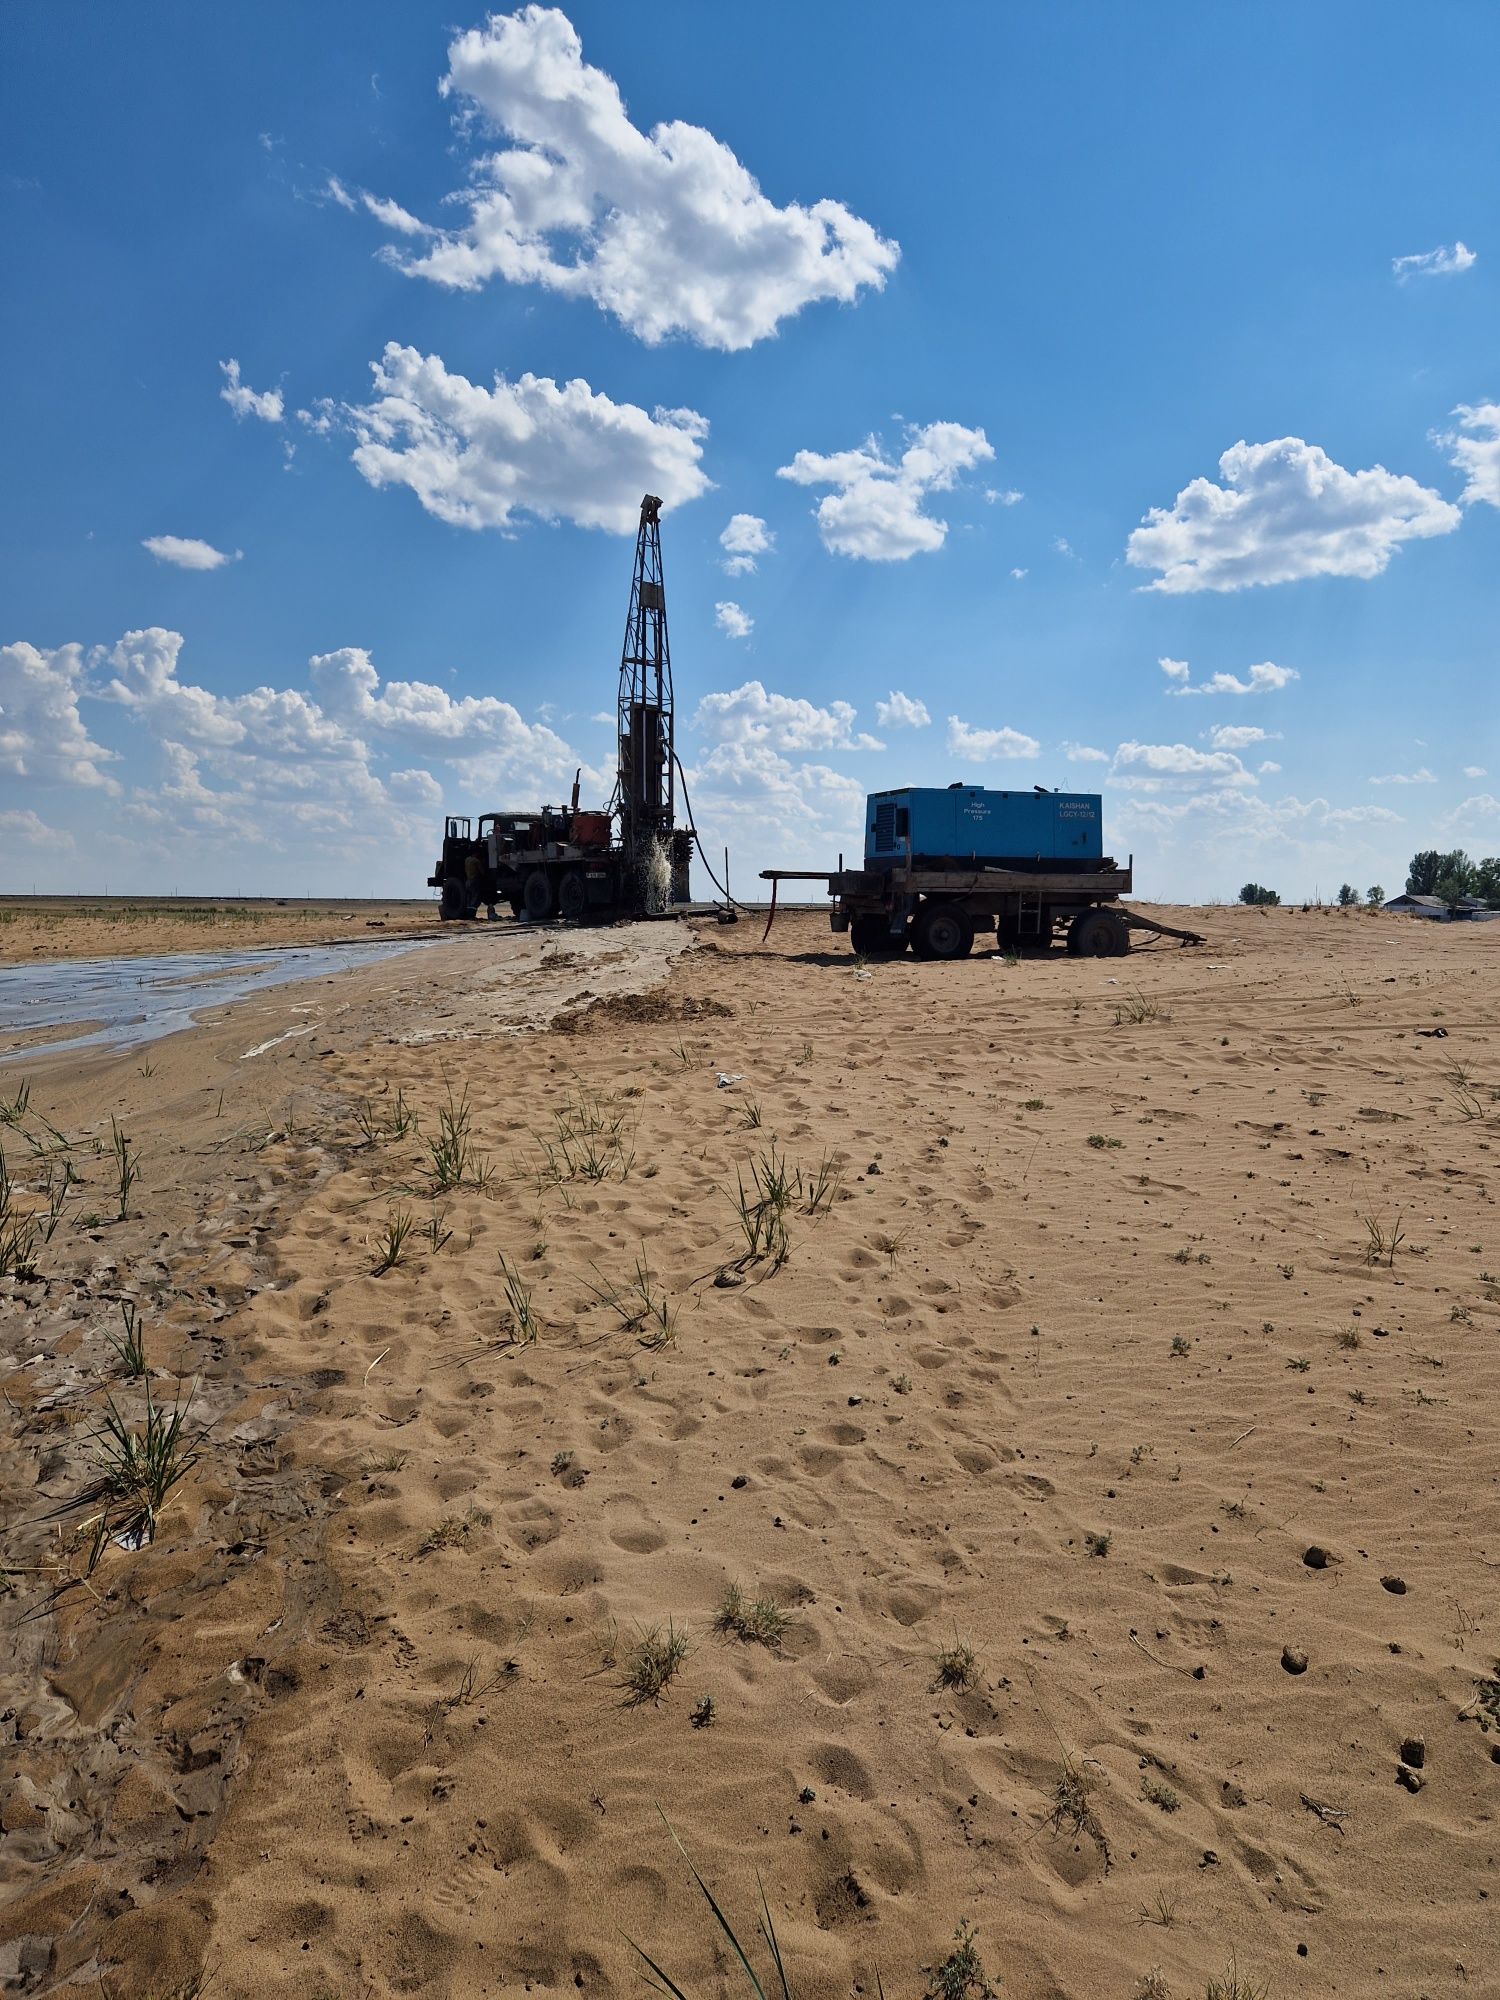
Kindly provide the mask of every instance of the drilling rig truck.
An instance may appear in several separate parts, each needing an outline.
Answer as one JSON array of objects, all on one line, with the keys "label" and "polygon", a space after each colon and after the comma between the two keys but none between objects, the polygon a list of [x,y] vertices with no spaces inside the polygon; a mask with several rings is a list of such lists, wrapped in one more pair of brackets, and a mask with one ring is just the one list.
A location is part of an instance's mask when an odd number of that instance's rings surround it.
[{"label": "drilling rig truck", "polygon": [[675,825],[677,766],[672,678],[660,538],[660,499],[647,494],[642,501],[618,690],[616,783],[609,805],[597,810],[579,810],[579,779],[575,777],[569,805],[483,813],[475,825],[467,816],[446,818],[441,855],[428,885],[440,889],[439,914],[444,920],[465,919],[503,900],[517,917],[570,920],[659,914],[688,901],[693,830]]}]

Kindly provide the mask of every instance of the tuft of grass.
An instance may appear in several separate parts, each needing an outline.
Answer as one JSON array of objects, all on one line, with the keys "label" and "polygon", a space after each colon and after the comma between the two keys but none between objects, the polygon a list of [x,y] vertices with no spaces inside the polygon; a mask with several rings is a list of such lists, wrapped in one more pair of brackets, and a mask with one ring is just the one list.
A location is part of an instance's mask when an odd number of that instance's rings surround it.
[{"label": "tuft of grass", "polygon": [[105,1534],[120,1534],[137,1545],[154,1541],[160,1516],[169,1493],[198,1463],[203,1432],[191,1438],[186,1429],[192,1398],[191,1390],[185,1403],[178,1394],[170,1408],[153,1400],[148,1380],[145,1392],[145,1419],[142,1428],[133,1428],[112,1397],[107,1395],[101,1428],[93,1437],[101,1475],[87,1497],[104,1500]]},{"label": "tuft of grass", "polygon": [[740,1126],[744,1129],[759,1129],[762,1125],[763,1120],[761,1108],[757,1100],[747,1098],[741,1106],[739,1120]]},{"label": "tuft of grass", "polygon": [[690,1644],[686,1628],[679,1629],[670,1619],[665,1628],[653,1626],[642,1631],[624,1663],[622,1684],[628,1705],[635,1706],[657,1701],[675,1676],[690,1651]]},{"label": "tuft of grass", "polygon": [[9,1098],[0,1098],[0,1123],[9,1126],[18,1126],[24,1118],[29,1107],[31,1094],[30,1080],[22,1080],[14,1096]]},{"label": "tuft of grass", "polygon": [[954,1933],[954,1945],[946,1958],[934,1969],[929,1985],[924,1991],[923,2000],[997,2000],[997,1989],[986,1973],[977,1948],[977,1934],[968,1918],[963,1918]]},{"label": "tuft of grass", "polygon": [[1108,1556],[1112,1542],[1112,1533],[1108,1531],[1087,1531],[1084,1538],[1087,1552],[1091,1557],[1104,1558]]},{"label": "tuft of grass", "polygon": [[1021,1108],[1025,1110],[1034,1112],[1046,1109],[1044,1100],[1040,1098],[1032,1098],[1024,1101]]},{"label": "tuft of grass", "polygon": [[524,1283],[516,1266],[503,1253],[500,1262],[502,1279],[513,1340],[519,1344],[533,1344],[540,1338],[540,1322],[532,1303],[532,1288]]},{"label": "tuft of grass", "polygon": [[979,1674],[979,1663],[971,1646],[955,1634],[951,1642],[937,1657],[936,1686],[965,1691],[975,1685]]},{"label": "tuft of grass", "polygon": [[1159,1020],[1171,1020],[1170,1012],[1162,1007],[1161,1003],[1153,997],[1146,996],[1138,990],[1133,990],[1116,1005],[1115,1024],[1139,1024]]},{"label": "tuft of grass", "polygon": [[1310,1368],[1310,1359],[1302,1356],[1294,1356],[1287,1359],[1286,1367],[1295,1372],[1307,1372]]},{"label": "tuft of grass", "polygon": [[1207,1981],[1205,2000],[1267,2000],[1268,1986],[1264,1983],[1256,1983],[1239,1972],[1236,1960],[1232,1958],[1230,1964],[1222,1974]]},{"label": "tuft of grass", "polygon": [[759,1643],[774,1651],[779,1649],[787,1628],[787,1616],[775,1600],[765,1595],[747,1601],[738,1583],[729,1583],[714,1620],[715,1630],[746,1643]]},{"label": "tuft of grass", "polygon": [[1351,1325],[1339,1330],[1335,1336],[1337,1345],[1340,1349],[1349,1350],[1357,1350],[1361,1345],[1361,1335],[1358,1329]]},{"label": "tuft of grass", "polygon": [[1124,1143],[1120,1139],[1099,1134],[1090,1134],[1087,1139],[1088,1147],[1095,1149],[1120,1149]]},{"label": "tuft of grass", "polygon": [[1112,1858],[1108,1843],[1092,1799],[1093,1781],[1075,1758],[1065,1752],[1053,1790],[1051,1810],[1045,1823],[1054,1829],[1076,1835],[1086,1834],[1096,1843],[1108,1869]]},{"label": "tuft of grass", "polygon": [[377,1277],[399,1267],[407,1253],[407,1245],[415,1227],[414,1219],[408,1210],[394,1209],[375,1239],[377,1258],[373,1273]]},{"label": "tuft of grass", "polygon": [[119,1304],[123,1330],[119,1336],[109,1335],[109,1344],[119,1361],[122,1372],[127,1379],[138,1379],[147,1373],[143,1328],[135,1301],[120,1299]]},{"label": "tuft of grass", "polygon": [[799,1191],[804,1212],[811,1216],[828,1212],[842,1190],[844,1178],[843,1168],[826,1152],[815,1169],[810,1169],[805,1176],[799,1171]]},{"label": "tuft of grass", "polygon": [[1175,1894],[1170,1894],[1165,1890],[1159,1890],[1150,1904],[1140,1906],[1136,1921],[1140,1925],[1152,1924],[1164,1928],[1170,1928],[1176,1923],[1178,1900]]},{"label": "tuft of grass", "polygon": [[[774,1980],[764,1982],[704,1879],[689,1858],[673,1828],[662,1813],[662,1819],[677,1846],[749,1986],[756,2000],[768,2000],[767,1986],[771,1984],[782,2000],[791,2000],[791,1988],[763,1886],[757,1876],[760,1904],[757,1926],[761,1939],[769,1951]],[[647,1967],[647,1983],[670,2000],[688,2000],[679,1984],[638,1944],[626,1934],[626,1941]]]},{"label": "tuft of grass", "polygon": [[33,1253],[36,1229],[29,1217],[22,1216],[15,1206],[13,1185],[4,1153],[0,1150],[0,1277],[11,1276],[24,1277],[33,1269]]},{"label": "tuft of grass", "polygon": [[1383,1261],[1388,1268],[1393,1268],[1395,1252],[1404,1235],[1399,1210],[1391,1224],[1386,1225],[1382,1217],[1372,1212],[1357,1214],[1357,1218],[1364,1226],[1366,1233],[1364,1260],[1367,1266],[1373,1266]]},{"label": "tuft of grass", "polygon": [[117,1220],[123,1221],[127,1219],[130,1194],[139,1173],[139,1153],[131,1148],[128,1138],[112,1113],[111,1118],[111,1147],[113,1152],[117,1185]]},{"label": "tuft of grass", "polygon": [[416,1551],[420,1558],[442,1550],[466,1548],[472,1525],[469,1520],[446,1515],[425,1534]]},{"label": "tuft of grass", "polygon": [[483,1190],[493,1180],[493,1171],[488,1155],[480,1153],[475,1146],[472,1133],[472,1111],[467,1086],[456,1100],[450,1083],[446,1083],[445,1101],[437,1113],[437,1135],[427,1138],[428,1169],[434,1194],[467,1185]]},{"label": "tuft of grass", "polygon": [[1142,1780],[1142,1795],[1165,1813],[1175,1813],[1181,1804],[1179,1795],[1171,1785],[1148,1773]]},{"label": "tuft of grass", "polygon": [[1191,1350],[1191,1341],[1185,1336],[1178,1334],[1173,1336],[1170,1349],[1171,1355],[1179,1357],[1186,1356]]},{"label": "tuft of grass", "polygon": [[673,1344],[676,1337],[677,1314],[664,1287],[659,1285],[650,1271],[644,1250],[638,1254],[631,1278],[621,1286],[604,1281],[589,1284],[596,1298],[617,1314],[626,1330],[636,1334],[642,1346],[658,1352]]}]

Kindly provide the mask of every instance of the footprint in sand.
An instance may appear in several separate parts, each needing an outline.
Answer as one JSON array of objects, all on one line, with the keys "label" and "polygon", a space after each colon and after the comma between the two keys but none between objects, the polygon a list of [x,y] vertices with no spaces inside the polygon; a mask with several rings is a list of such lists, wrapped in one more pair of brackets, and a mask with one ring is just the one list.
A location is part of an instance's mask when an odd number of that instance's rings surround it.
[{"label": "footprint in sand", "polygon": [[626,1498],[606,1504],[606,1530],[612,1543],[627,1553],[649,1555],[666,1546],[667,1536],[658,1523],[645,1516],[633,1500]]}]

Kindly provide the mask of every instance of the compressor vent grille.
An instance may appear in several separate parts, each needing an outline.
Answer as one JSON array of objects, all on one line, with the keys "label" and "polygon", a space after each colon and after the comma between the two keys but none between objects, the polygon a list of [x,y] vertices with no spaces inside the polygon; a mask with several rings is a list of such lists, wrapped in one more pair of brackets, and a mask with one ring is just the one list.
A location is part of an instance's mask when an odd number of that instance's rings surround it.
[{"label": "compressor vent grille", "polygon": [[885,802],[877,806],[875,816],[875,852],[880,853],[894,852],[896,845],[896,808],[894,802]]}]

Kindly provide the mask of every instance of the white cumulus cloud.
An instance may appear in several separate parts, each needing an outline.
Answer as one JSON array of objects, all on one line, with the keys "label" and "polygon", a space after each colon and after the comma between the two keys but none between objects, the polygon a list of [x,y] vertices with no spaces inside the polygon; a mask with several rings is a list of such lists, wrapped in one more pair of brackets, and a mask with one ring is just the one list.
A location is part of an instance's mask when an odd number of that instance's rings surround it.
[{"label": "white cumulus cloud", "polygon": [[1182,490],[1170,508],[1152,508],[1128,539],[1126,557],[1132,566],[1161,572],[1146,588],[1170,594],[1210,590],[1222,592],[1325,575],[1370,578],[1380,574],[1404,541],[1449,533],[1461,522],[1460,510],[1411,477],[1389,473],[1382,465],[1352,473],[1332,460],[1320,447],[1289,437],[1260,444],[1235,443],[1218,461],[1222,485],[1199,477]]},{"label": "white cumulus cloud", "polygon": [[922,511],[927,495],[950,489],[963,471],[995,455],[983,431],[944,421],[908,430],[907,445],[899,461],[891,462],[873,436],[861,448],[828,455],[799,450],[790,465],[779,468],[777,476],[804,486],[828,485],[837,489],[822,498],[815,511],[822,540],[829,551],[868,560],[895,561],[942,547],[948,524]]},{"label": "white cumulus cloud", "polygon": [[142,546],[159,561],[191,571],[212,571],[240,558],[240,552],[226,553],[203,540],[169,535],[159,535],[142,539]]},{"label": "white cumulus cloud", "polygon": [[1215,750],[1239,751],[1256,744],[1274,740],[1276,736],[1255,725],[1219,725],[1208,731],[1208,739]]},{"label": "white cumulus cloud", "polygon": [[694,716],[694,729],[713,742],[759,745],[775,751],[803,752],[832,749],[877,750],[884,746],[875,738],[853,730],[857,709],[841,699],[822,707],[802,698],[768,692],[760,680],[752,680],[731,691],[710,693],[701,699]]},{"label": "white cumulus cloud", "polygon": [[1206,781],[1234,786],[1252,786],[1255,781],[1238,757],[1227,751],[1200,751],[1182,743],[1152,744],[1130,741],[1118,745],[1109,772],[1113,783],[1145,791],[1154,791],[1184,783],[1196,785]]},{"label": "white cumulus cloud", "polygon": [[1109,753],[1096,747],[1065,741],[1062,747],[1065,755],[1069,762],[1106,763],[1110,762]]},{"label": "white cumulus cloud", "polygon": [[1467,779],[1478,779],[1487,776],[1487,771],[1485,767],[1473,766],[1463,766],[1462,775]]},{"label": "white cumulus cloud", "polygon": [[974,728],[951,714],[947,719],[947,747],[949,755],[971,762],[1033,758],[1040,754],[1039,740],[1007,726],[996,729]]},{"label": "white cumulus cloud", "polygon": [[12,850],[19,848],[32,848],[53,851],[73,848],[73,837],[65,831],[48,826],[32,809],[0,810],[0,843]]},{"label": "white cumulus cloud", "polygon": [[732,639],[742,640],[748,638],[753,630],[754,619],[735,601],[720,601],[715,604],[715,621],[718,629]]},{"label": "white cumulus cloud", "polygon": [[1176,684],[1164,691],[1169,695],[1186,697],[1222,694],[1241,697],[1278,691],[1300,678],[1298,671],[1268,661],[1250,666],[1244,679],[1225,671],[1216,672],[1203,681],[1192,685],[1187,677],[1190,671],[1186,663],[1162,661]]},{"label": "white cumulus cloud", "polygon": [[269,423],[280,423],[284,415],[284,397],[279,388],[257,393],[242,383],[240,365],[235,358],[218,364],[227,381],[219,393],[238,419],[253,416]]},{"label": "white cumulus cloud", "polygon": [[1440,245],[1429,251],[1392,258],[1392,271],[1399,283],[1416,276],[1443,276],[1460,274],[1470,269],[1477,260],[1477,255],[1460,240],[1449,246]]},{"label": "white cumulus cloud", "polygon": [[925,703],[898,690],[892,690],[888,699],[875,702],[877,723],[883,727],[903,727],[918,728],[930,726],[931,717]]},{"label": "white cumulus cloud", "polygon": [[1437,783],[1436,776],[1425,767],[1420,767],[1412,773],[1392,773],[1370,777],[1369,782],[1375,785],[1404,785]]},{"label": "white cumulus cloud", "polygon": [[726,553],[721,565],[726,574],[733,576],[756,572],[758,557],[771,551],[775,539],[762,518],[748,513],[735,513],[719,537],[720,544]]},{"label": "white cumulus cloud", "polygon": [[92,740],[77,704],[85,688],[83,649],[76,643],[45,651],[22,641],[0,647],[0,774],[8,780],[58,783],[116,791],[118,786],[102,767],[113,759],[113,753]]},{"label": "white cumulus cloud", "polygon": [[1488,402],[1475,405],[1459,405],[1453,413],[1459,420],[1458,430],[1439,435],[1438,442],[1450,448],[1452,464],[1466,477],[1466,486],[1460,497],[1461,504],[1468,505],[1481,501],[1500,508],[1500,403]]},{"label": "white cumulus cloud", "polygon": [[563,385],[525,372],[514,383],[497,374],[491,390],[448,370],[441,359],[390,342],[373,368],[375,399],[344,412],[358,439],[352,461],[372,486],[407,485],[428,512],[451,524],[471,528],[510,528],[516,511],[622,534],[635,532],[642,493],[654,492],[668,508],[697,497],[709,484],[700,464],[707,422],[691,410],[646,410],[615,402],[578,378]]},{"label": "white cumulus cloud", "polygon": [[675,120],[644,133],[631,122],[614,79],[584,62],[579,35],[561,10],[532,5],[460,34],[450,45],[442,92],[459,103],[462,123],[477,134],[492,131],[511,142],[477,156],[460,200],[468,210],[463,227],[438,231],[421,255],[393,258],[402,270],[448,287],[472,291],[496,277],[592,300],[649,345],[680,333],[707,347],[736,351],[774,333],[781,322],[819,299],[852,302],[865,287],[881,288],[899,259],[899,248],[836,200],[777,206],[730,149],[702,127]]}]

